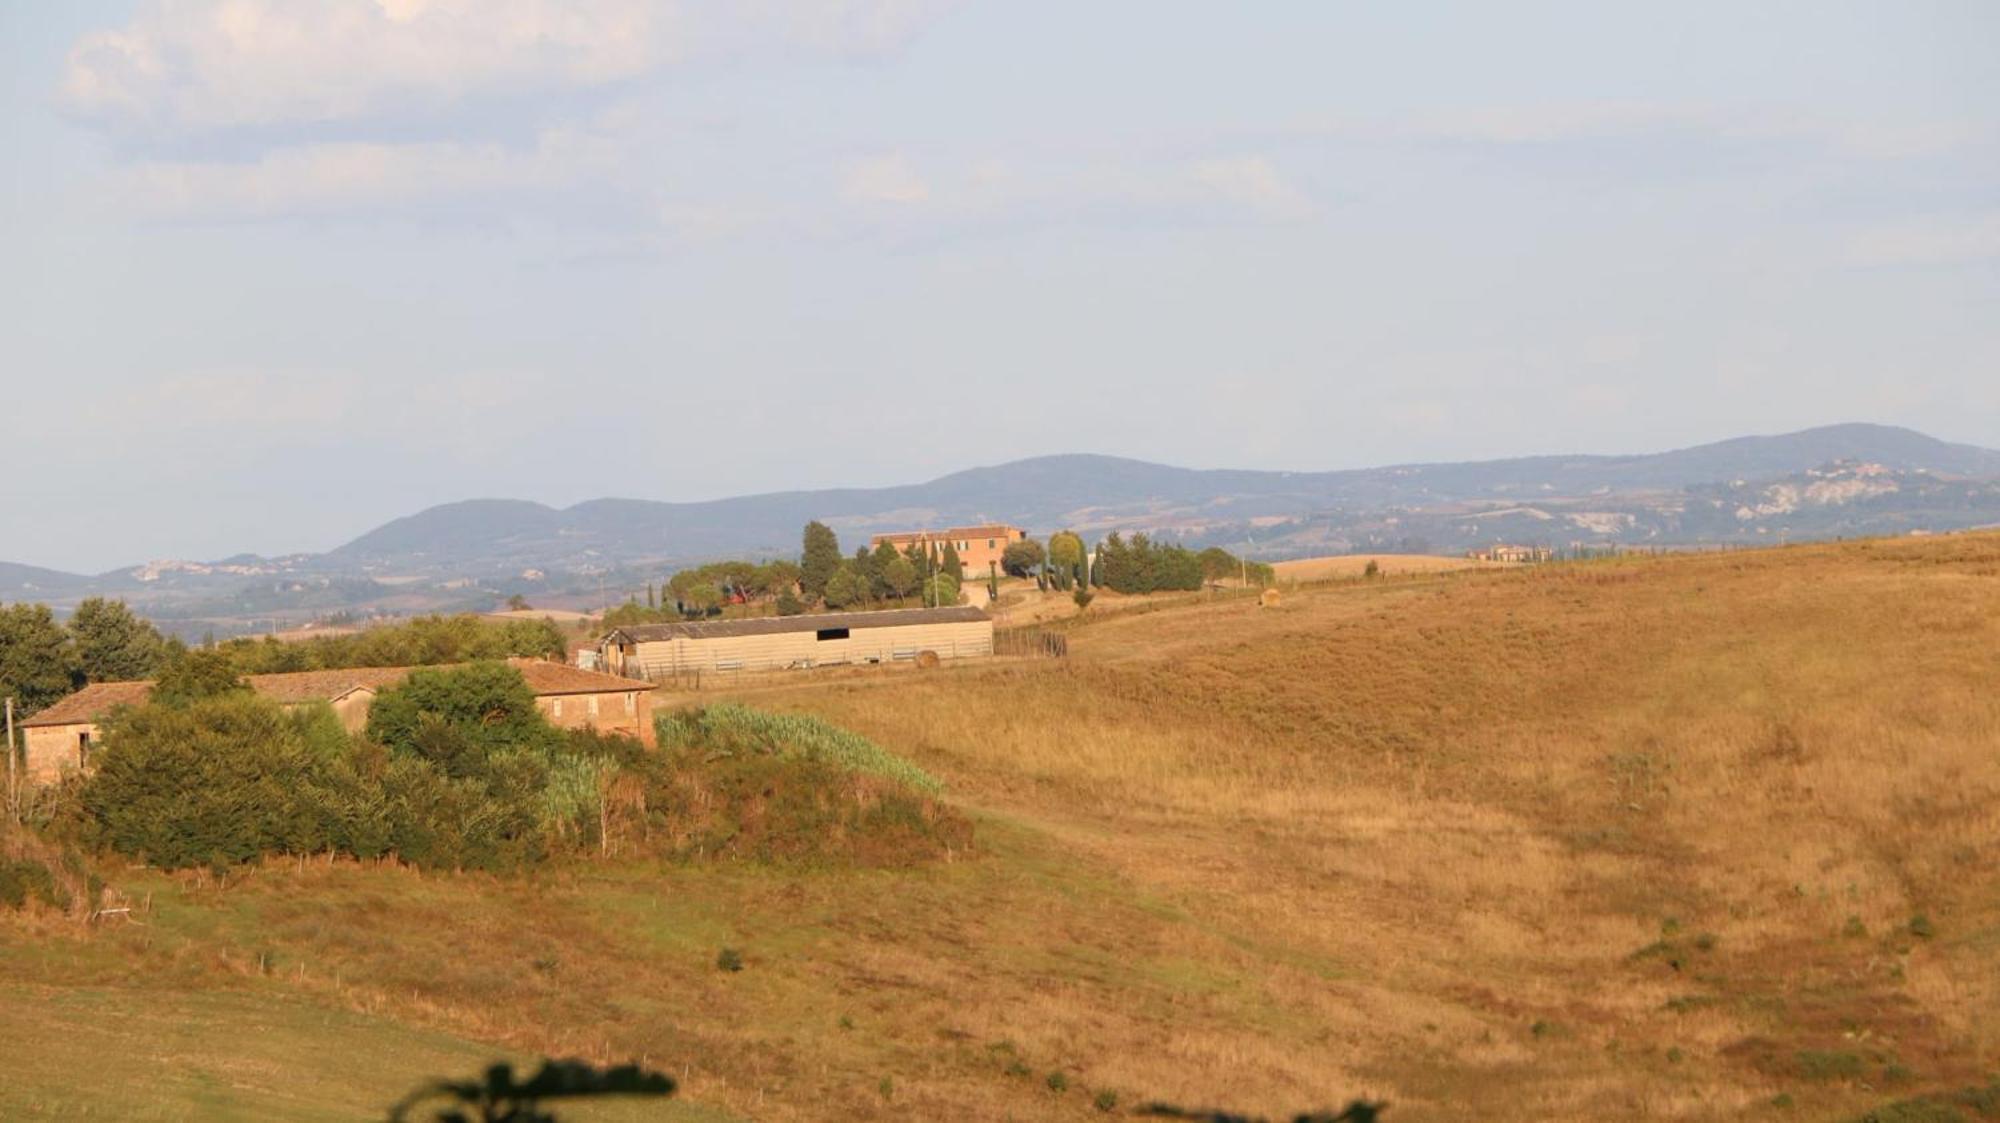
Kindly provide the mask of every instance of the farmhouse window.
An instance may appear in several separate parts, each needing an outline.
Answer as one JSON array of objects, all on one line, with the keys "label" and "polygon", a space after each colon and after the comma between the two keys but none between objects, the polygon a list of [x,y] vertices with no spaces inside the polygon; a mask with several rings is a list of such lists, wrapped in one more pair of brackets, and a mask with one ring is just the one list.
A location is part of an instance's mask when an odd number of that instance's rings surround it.
[{"label": "farmhouse window", "polygon": [[844,627],[819,629],[816,634],[816,640],[823,641],[844,640],[850,638],[850,629]]},{"label": "farmhouse window", "polygon": [[553,703],[553,716],[557,718],[562,718],[564,705],[562,698],[556,698]]},{"label": "farmhouse window", "polygon": [[590,718],[597,718],[599,711],[599,700],[597,695],[591,695],[588,699],[588,710]]},{"label": "farmhouse window", "polygon": [[629,715],[633,714],[635,710],[635,704],[636,694],[628,693],[624,696],[625,712]]}]

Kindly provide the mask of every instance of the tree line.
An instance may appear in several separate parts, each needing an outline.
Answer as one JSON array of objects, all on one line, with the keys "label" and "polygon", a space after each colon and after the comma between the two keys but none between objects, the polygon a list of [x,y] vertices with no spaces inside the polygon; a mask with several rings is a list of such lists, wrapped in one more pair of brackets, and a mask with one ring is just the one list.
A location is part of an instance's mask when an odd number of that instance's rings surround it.
[{"label": "tree line", "polygon": [[513,620],[496,626],[470,614],[425,616],[342,635],[321,636],[299,641],[240,638],[192,649],[175,637],[165,636],[121,601],[93,597],[82,601],[67,621],[59,621],[47,604],[0,605],[0,697],[14,697],[17,719],[28,717],[88,683],[157,679],[218,672],[234,676],[371,666],[420,666],[499,659],[513,656],[562,658],[568,646],[562,630],[550,620]]},{"label": "tree line", "polygon": [[724,613],[732,605],[786,616],[817,610],[834,612],[907,605],[946,606],[960,603],[964,566],[955,548],[947,542],[939,553],[927,554],[915,544],[903,551],[886,542],[844,555],[836,531],[815,519],[803,528],[799,558],[756,562],[733,560],[712,562],[678,571],[656,587],[649,582],[643,605],[635,596],[605,614],[606,627],[704,618]]},{"label": "tree line", "polygon": [[[740,560],[717,561],[680,570],[659,585],[647,584],[643,604],[636,595],[605,614],[606,627],[698,619],[727,613],[735,605],[747,612],[792,615],[810,611],[841,611],[908,605],[941,606],[958,604],[967,573],[954,543],[950,540],[898,549],[888,541],[844,555],[836,532],[816,519],[804,527],[799,558],[756,562]],[[1093,552],[1079,533],[1066,530],[1051,534],[1045,543],[1029,537],[1007,544],[996,574],[973,575],[991,581],[1003,575],[1034,580],[1042,590],[1075,591],[1079,604],[1086,604],[1093,585],[1124,593],[1199,589],[1203,583],[1245,578],[1253,585],[1269,585],[1275,577],[1269,565],[1243,560],[1216,546],[1196,553],[1176,544],[1156,543],[1140,532],[1128,540],[1113,532]]]},{"label": "tree line", "polygon": [[24,603],[0,606],[0,697],[14,697],[17,717],[32,714],[89,683],[149,679],[188,650],[179,639],[164,636],[151,624],[136,615],[124,602],[95,597],[82,601],[66,623],[57,620],[48,605]]}]

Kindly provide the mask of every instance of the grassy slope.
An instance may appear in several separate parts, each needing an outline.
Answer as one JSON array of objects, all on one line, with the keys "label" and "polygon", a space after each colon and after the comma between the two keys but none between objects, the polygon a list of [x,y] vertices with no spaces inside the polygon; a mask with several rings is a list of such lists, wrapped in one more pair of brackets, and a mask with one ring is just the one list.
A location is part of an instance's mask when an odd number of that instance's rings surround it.
[{"label": "grassy slope", "polygon": [[[867,733],[940,775],[979,820],[979,856],[911,873],[815,873],[599,865],[511,883],[375,869],[271,866],[223,892],[136,875],[157,903],[146,923],[81,939],[15,922],[0,931],[0,987],[38,1012],[5,1046],[9,1071],[58,1072],[77,1064],[71,1024],[125,1043],[119,1072],[151,1081],[176,1118],[207,1117],[217,1094],[293,1117],[340,1117],[339,1104],[382,1102],[424,1075],[471,1069],[476,1046],[649,1060],[686,1074],[691,1101],[754,1118],[937,1115],[951,1105],[978,1117],[1090,1116],[1094,1089],[1286,1111],[1366,1091],[1397,1102],[1392,1121],[1456,1118],[1469,1103],[1493,1117],[1817,1118],[1987,1076],[2000,1058],[2000,537],[1982,536],[1421,577],[1291,592],[1276,610],[1236,600],[1113,618],[1075,630],[1070,661],[798,680],[749,692],[756,704],[814,712]],[[105,1103],[103,1088],[0,1080],[0,1108]],[[271,1067],[312,1061],[314,1094],[283,1100],[225,1063],[242,1054]],[[743,949],[749,969],[726,976],[711,966],[721,945]],[[1919,911],[1936,927],[1929,940],[1906,933]],[[1072,1088],[1056,1097],[1042,1078],[1058,1068]]]}]

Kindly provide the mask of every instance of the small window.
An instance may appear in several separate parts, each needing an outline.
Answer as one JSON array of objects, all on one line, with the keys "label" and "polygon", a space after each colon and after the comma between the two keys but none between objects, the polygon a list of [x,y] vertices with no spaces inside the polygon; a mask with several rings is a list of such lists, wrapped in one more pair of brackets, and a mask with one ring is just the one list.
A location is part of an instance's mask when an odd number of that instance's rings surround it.
[{"label": "small window", "polygon": [[989,538],[987,544],[987,548],[990,550],[996,548],[996,540]]},{"label": "small window", "polygon": [[595,694],[588,697],[588,710],[590,718],[596,718],[599,713],[599,698]]},{"label": "small window", "polygon": [[845,640],[850,638],[850,629],[844,627],[819,629],[816,634],[816,640],[821,641]]},{"label": "small window", "polygon": [[564,704],[562,698],[556,698],[553,702],[553,716],[560,719],[563,715]]},{"label": "small window", "polygon": [[624,696],[625,706],[625,711],[629,716],[635,712],[636,700],[636,694],[628,693]]}]

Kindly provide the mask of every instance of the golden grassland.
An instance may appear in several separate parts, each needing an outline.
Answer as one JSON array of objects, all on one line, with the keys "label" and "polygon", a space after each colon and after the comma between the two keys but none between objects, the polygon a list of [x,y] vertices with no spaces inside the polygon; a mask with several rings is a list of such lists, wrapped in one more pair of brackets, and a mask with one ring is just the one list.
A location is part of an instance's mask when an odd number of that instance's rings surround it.
[{"label": "golden grassland", "polygon": [[1504,567],[1504,563],[1487,562],[1468,558],[1410,554],[1362,554],[1297,559],[1273,563],[1272,568],[1280,583],[1307,582],[1362,577],[1371,561],[1383,575],[1428,574],[1467,569]]},{"label": "golden grassland", "polygon": [[[684,1112],[753,1118],[1098,1118],[1097,1093],[1280,1113],[1367,1095],[1392,1101],[1389,1119],[1820,1119],[1993,1078],[2000,1065],[2000,535],[1966,536],[1433,574],[1288,589],[1280,607],[1198,598],[1074,625],[1069,659],[765,680],[729,691],[756,705],[815,713],[863,732],[942,777],[977,825],[975,853],[915,870],[784,870],[736,865],[578,864],[515,880],[427,875],[391,868],[273,862],[225,887],[133,871],[120,883],[154,905],[133,924],[80,931],[50,917],[0,921],[0,1057],[34,1081],[0,1080],[0,1108],[72,1115],[120,1101],[79,1069],[72,1025],[117,1058],[105,1076],[148,1088],[159,1118],[355,1117],[481,1050],[645,1059],[686,1079]],[[745,971],[716,971],[720,947],[741,949]],[[312,1090],[275,1091],[286,1070]]]}]

